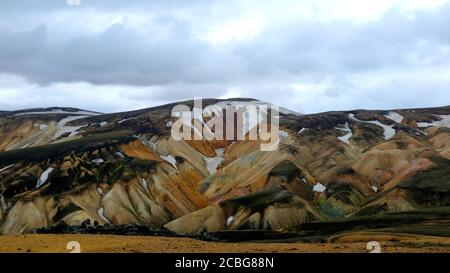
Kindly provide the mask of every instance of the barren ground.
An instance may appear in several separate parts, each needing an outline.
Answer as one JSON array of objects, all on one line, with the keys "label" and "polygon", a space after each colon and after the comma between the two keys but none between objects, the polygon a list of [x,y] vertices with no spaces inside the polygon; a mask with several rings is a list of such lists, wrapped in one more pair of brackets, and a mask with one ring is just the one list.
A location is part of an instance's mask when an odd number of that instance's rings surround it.
[{"label": "barren ground", "polygon": [[185,238],[152,237],[146,236],[87,235],[31,235],[9,236],[0,236],[0,252],[39,253],[59,253],[70,252],[66,248],[67,242],[76,241],[80,243],[82,252],[105,253],[211,253],[278,253],[329,253],[340,252],[351,253],[356,252],[365,253],[369,252],[366,248],[368,241],[380,241],[382,252],[443,252],[450,253],[450,238],[399,235],[358,233],[346,235],[333,239],[331,243],[224,243],[208,242]]}]

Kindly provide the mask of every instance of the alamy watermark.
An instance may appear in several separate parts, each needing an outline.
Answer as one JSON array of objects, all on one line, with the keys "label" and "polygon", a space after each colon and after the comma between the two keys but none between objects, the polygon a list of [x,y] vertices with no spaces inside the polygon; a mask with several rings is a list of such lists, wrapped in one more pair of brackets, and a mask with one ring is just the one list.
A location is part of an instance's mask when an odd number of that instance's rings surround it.
[{"label": "alamy watermark", "polygon": [[368,243],[367,244],[367,250],[370,250],[369,254],[370,253],[377,253],[375,254],[381,253],[381,246],[380,242],[376,241],[372,241]]},{"label": "alamy watermark", "polygon": [[81,253],[81,244],[77,241],[71,241],[67,243],[66,248],[68,250],[70,250],[70,253]]},{"label": "alamy watermark", "polygon": [[274,105],[255,102],[223,102],[207,106],[203,109],[203,102],[201,98],[195,98],[193,109],[186,105],[180,104],[173,107],[171,114],[173,118],[178,118],[175,122],[171,123],[171,137],[175,140],[205,140],[209,141],[216,140],[226,140],[231,141],[242,140],[261,141],[260,147],[261,151],[273,151],[277,149],[280,141],[279,130],[279,107]]}]

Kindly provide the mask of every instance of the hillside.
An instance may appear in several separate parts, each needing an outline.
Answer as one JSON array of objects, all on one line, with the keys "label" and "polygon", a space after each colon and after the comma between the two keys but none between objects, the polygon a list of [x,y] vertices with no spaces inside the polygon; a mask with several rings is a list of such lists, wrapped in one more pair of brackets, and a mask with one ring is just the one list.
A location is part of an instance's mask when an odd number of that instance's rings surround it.
[{"label": "hillside", "polygon": [[[198,234],[206,232],[217,235],[229,231],[281,231],[300,236],[328,235],[351,230],[375,230],[445,236],[449,236],[450,208],[450,107],[420,109],[360,110],[303,115],[282,109],[279,119],[281,144],[275,151],[266,152],[260,150],[261,141],[243,140],[215,141],[202,140],[176,141],[170,137],[170,126],[176,119],[171,117],[171,110],[175,103],[137,111],[109,114],[69,108],[33,109],[0,113],[0,234],[29,233],[41,228],[48,229],[62,224],[71,226],[90,225],[94,226],[145,225],[154,230],[166,229],[179,234]],[[203,100],[205,105],[232,106],[249,103],[251,99],[216,100]],[[181,102],[193,108],[193,101]]]}]

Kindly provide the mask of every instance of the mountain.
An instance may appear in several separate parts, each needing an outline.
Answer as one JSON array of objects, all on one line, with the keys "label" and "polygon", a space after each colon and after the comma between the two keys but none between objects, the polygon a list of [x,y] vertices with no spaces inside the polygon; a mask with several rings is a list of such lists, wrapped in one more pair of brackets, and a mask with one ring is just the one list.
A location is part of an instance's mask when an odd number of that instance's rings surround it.
[{"label": "mountain", "polygon": [[[440,108],[381,110],[359,110],[302,115],[282,108],[279,117],[281,142],[275,151],[261,151],[261,140],[211,140],[175,140],[170,137],[171,125],[178,119],[171,117],[171,110],[177,103],[135,111],[107,114],[71,108],[32,109],[0,113],[0,234],[29,233],[41,228],[50,228],[63,223],[70,226],[91,225],[97,226],[139,224],[155,229],[166,229],[180,234],[217,233],[231,231],[279,231],[310,235],[369,230],[450,236],[450,106]],[[233,99],[227,100],[203,99],[203,106],[215,106],[223,109],[226,105],[237,107],[251,103],[267,105],[250,99]],[[179,103],[194,107],[193,100]]]}]

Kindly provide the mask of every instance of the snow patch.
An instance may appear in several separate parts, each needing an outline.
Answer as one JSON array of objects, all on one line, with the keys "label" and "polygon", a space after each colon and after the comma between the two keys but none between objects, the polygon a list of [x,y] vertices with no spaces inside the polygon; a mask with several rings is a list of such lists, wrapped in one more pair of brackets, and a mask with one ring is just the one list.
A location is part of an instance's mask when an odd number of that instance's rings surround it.
[{"label": "snow patch", "polygon": [[104,122],[99,123],[100,127],[103,127],[107,125],[109,123],[106,121],[102,121]]},{"label": "snow patch", "polygon": [[39,128],[40,130],[44,130],[48,128],[48,125],[46,124],[35,123],[34,126],[34,128]]},{"label": "snow patch", "polygon": [[[256,106],[259,111],[259,106],[262,105],[273,106],[275,105],[267,102],[254,100],[255,101],[250,101],[246,102],[242,101],[228,101],[224,102],[227,103],[231,105],[241,105],[245,106],[250,105],[256,105]],[[286,115],[291,114],[291,115],[302,116],[302,114],[297,112],[283,107],[279,107],[279,112]]]},{"label": "snow patch", "polygon": [[5,167],[0,169],[0,173],[14,166],[16,164],[12,164],[10,165],[9,165]]},{"label": "snow patch", "polygon": [[320,183],[318,183],[313,187],[313,191],[316,192],[321,193],[325,192],[326,188],[327,189],[324,185],[319,182]]},{"label": "snow patch", "polygon": [[148,183],[146,179],[142,178],[141,181],[143,187],[148,193]]},{"label": "snow patch", "polygon": [[29,142],[31,143],[28,143],[20,147],[20,149],[24,149],[31,145],[33,143]]},{"label": "snow patch", "polygon": [[70,133],[69,137],[72,136],[76,135],[78,130],[83,127],[87,126],[88,125],[76,126],[66,126],[66,124],[79,119],[87,118],[89,116],[70,116],[60,120],[57,124],[57,130],[55,134],[54,139],[56,139],[67,133]]},{"label": "snow patch", "polygon": [[157,143],[152,142],[148,140],[140,140],[141,142],[142,143],[153,151],[156,151],[157,145]]},{"label": "snow patch", "polygon": [[358,122],[367,123],[373,124],[383,128],[384,130],[384,136],[385,140],[388,140],[394,137],[396,133],[396,130],[392,127],[396,124],[392,125],[386,125],[377,120],[378,121],[365,121],[357,119],[354,114],[349,114],[349,117],[353,120]]},{"label": "snow patch", "polygon": [[234,220],[234,218],[235,217],[231,216],[227,219],[226,224],[226,226],[228,226],[232,224]]},{"label": "snow patch", "polygon": [[115,153],[118,157],[122,158],[125,158],[124,154],[121,152],[117,152]]},{"label": "snow patch", "polygon": [[126,118],[119,121],[116,123],[120,124],[129,120],[137,119],[134,117],[131,118]]},{"label": "snow patch", "polygon": [[176,160],[172,155],[164,156],[161,155],[160,157],[164,160],[168,162],[174,167],[177,169]]},{"label": "snow patch", "polygon": [[96,159],[92,160],[92,162],[98,165],[104,163],[104,160],[101,158]]},{"label": "snow patch", "polygon": [[377,193],[378,192],[378,188],[377,187],[372,185],[371,188],[373,191]]},{"label": "snow patch", "polygon": [[55,114],[62,114],[77,115],[96,116],[101,115],[100,113],[96,113],[88,111],[76,111],[72,112],[68,111],[65,111],[61,109],[54,109],[50,111],[43,111],[27,112],[14,114],[14,116],[32,115],[36,115]]},{"label": "snow patch", "polygon": [[281,139],[285,139],[289,137],[289,133],[285,131],[281,130],[279,132],[279,136]]},{"label": "snow patch", "polygon": [[51,167],[50,167],[45,171],[43,172],[37,182],[37,184],[36,188],[40,188],[48,179],[49,174],[55,169]]},{"label": "snow patch", "polygon": [[100,196],[101,196],[105,195],[104,194],[103,190],[99,187],[98,186],[96,190],[97,192]]},{"label": "snow patch", "polygon": [[223,148],[221,149],[215,149],[216,155],[217,156],[212,158],[204,157],[205,162],[207,166],[208,172],[209,170],[210,175],[214,175],[217,171],[217,167],[221,164],[224,159],[224,150]]},{"label": "snow patch", "polygon": [[307,128],[301,128],[303,129],[299,130],[298,134],[302,134],[303,132],[307,130]]},{"label": "snow patch", "polygon": [[388,115],[385,115],[385,117],[392,120],[397,123],[401,124],[404,118],[403,116],[396,112],[391,111]]},{"label": "snow patch", "polygon": [[341,141],[346,144],[351,145],[350,143],[350,139],[353,135],[348,123],[346,121],[344,128],[337,128],[335,129],[348,133],[345,135],[337,138]]},{"label": "snow patch", "polygon": [[421,136],[419,135],[423,135],[428,136],[428,133],[424,131],[417,129],[416,130],[415,134]]},{"label": "snow patch", "polygon": [[104,215],[104,207],[100,207],[98,210],[98,214],[102,220],[103,220],[107,223],[109,224],[110,222]]},{"label": "snow patch", "polygon": [[445,127],[450,128],[450,115],[437,115],[435,116],[439,116],[442,120],[431,122],[433,123],[421,122],[417,123],[417,126],[422,128],[425,127],[431,127],[429,126],[436,127]]}]

